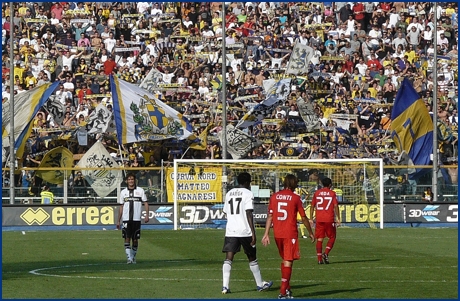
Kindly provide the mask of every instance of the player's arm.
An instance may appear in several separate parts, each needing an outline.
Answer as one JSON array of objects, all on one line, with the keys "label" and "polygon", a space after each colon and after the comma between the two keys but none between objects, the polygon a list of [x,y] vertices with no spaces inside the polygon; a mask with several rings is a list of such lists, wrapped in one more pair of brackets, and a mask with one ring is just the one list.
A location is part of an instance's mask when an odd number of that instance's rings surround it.
[{"label": "player's arm", "polygon": [[266,221],[265,230],[264,235],[262,239],[262,243],[265,247],[266,246],[271,243],[270,242],[269,234],[272,223],[273,218],[273,214],[269,214]]},{"label": "player's arm", "polygon": [[337,203],[334,206],[335,217],[335,221],[338,227],[341,223],[339,209],[339,207]]},{"label": "player's arm", "polygon": [[310,207],[310,216],[309,223],[312,224],[314,223],[314,214],[316,207],[316,203],[314,202],[313,201]]},{"label": "player's arm", "polygon": [[251,229],[252,235],[252,240],[251,245],[254,246],[255,246],[256,242],[256,234],[255,230],[253,214],[253,210],[252,209],[248,209],[247,211],[246,209],[246,217],[249,225]]},{"label": "player's arm", "polygon": [[118,229],[120,229],[120,224],[123,212],[123,208],[124,206],[125,205],[121,204],[119,210],[119,211],[116,227]]},{"label": "player's arm", "polygon": [[312,229],[310,222],[310,220],[312,224],[312,221],[307,218],[309,217],[303,216],[302,218],[302,222],[305,226],[308,232],[309,232],[309,236],[312,242],[312,244],[316,240],[314,235]]}]

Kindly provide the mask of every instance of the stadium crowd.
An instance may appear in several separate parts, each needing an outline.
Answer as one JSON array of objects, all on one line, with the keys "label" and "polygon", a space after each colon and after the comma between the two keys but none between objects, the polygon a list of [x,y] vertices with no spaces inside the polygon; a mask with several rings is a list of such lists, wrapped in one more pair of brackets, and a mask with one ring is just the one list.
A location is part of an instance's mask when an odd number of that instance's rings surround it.
[{"label": "stadium crowd", "polygon": [[[286,100],[257,125],[243,130],[264,143],[247,154],[247,158],[385,158],[386,163],[394,164],[397,156],[389,131],[391,111],[399,86],[404,78],[409,78],[431,114],[437,114],[439,145],[442,164],[457,164],[458,84],[458,6],[456,2],[439,2],[436,13],[431,2],[228,2],[224,10],[220,2],[14,2],[14,16],[10,16],[9,3],[2,2],[2,101],[10,97],[9,77],[14,76],[14,94],[19,94],[47,82],[61,81],[57,95],[65,107],[65,119],[58,125],[46,110],[39,110],[33,126],[41,130],[31,134],[22,165],[37,163],[46,150],[63,142],[57,138],[84,123],[95,107],[101,102],[112,110],[112,101],[109,74],[139,85],[153,67],[161,72],[165,85],[163,95],[166,103],[189,118],[198,136],[210,125],[206,150],[188,149],[179,142],[166,141],[127,146],[125,151],[130,154],[126,166],[159,166],[161,160],[170,161],[175,157],[194,158],[222,158],[222,147],[217,136],[222,127],[217,93],[221,86],[222,56],[221,42],[224,38],[227,46],[227,122],[235,125],[250,108],[264,100],[263,80],[283,78],[293,48],[296,43],[312,46],[314,54],[307,69],[292,80],[290,93]],[[308,131],[297,104],[299,98],[313,103],[314,113],[320,121],[320,130]],[[100,136],[88,135],[88,144],[83,146],[70,137],[65,143],[74,154],[83,154]],[[120,156],[113,132],[101,136],[110,153]],[[432,110],[433,85],[432,68],[438,69],[437,111]],[[9,38],[15,39],[14,62],[9,59]],[[436,51],[440,59],[437,66],[433,66],[432,54]],[[451,182],[457,184],[456,171],[452,171]],[[225,37],[221,26],[223,16],[226,20]],[[435,26],[437,34],[437,45],[433,45]],[[437,24],[432,23],[434,12],[438,20]],[[337,130],[338,126],[347,129],[347,133]]]}]

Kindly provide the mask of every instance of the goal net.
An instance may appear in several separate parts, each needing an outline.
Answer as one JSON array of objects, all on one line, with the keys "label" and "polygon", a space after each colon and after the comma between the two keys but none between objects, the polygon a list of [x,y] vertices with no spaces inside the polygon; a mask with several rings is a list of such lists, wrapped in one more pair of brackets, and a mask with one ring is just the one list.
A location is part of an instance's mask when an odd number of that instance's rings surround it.
[{"label": "goal net", "polygon": [[327,177],[332,179],[333,187],[338,196],[341,219],[343,225],[349,223],[354,225],[375,228],[379,227],[383,229],[383,159],[360,159],[282,160],[206,160],[176,159],[173,166],[166,170],[167,175],[166,179],[168,202],[174,203],[174,229],[219,228],[224,228],[226,223],[225,215],[222,211],[225,193],[238,185],[237,180],[238,173],[249,172],[252,178],[251,189],[254,194],[254,217],[256,225],[264,225],[267,217],[267,206],[271,194],[283,188],[284,177],[288,174],[293,174],[298,177],[299,183],[296,191],[301,197],[307,210],[315,190],[321,188],[321,179]]}]

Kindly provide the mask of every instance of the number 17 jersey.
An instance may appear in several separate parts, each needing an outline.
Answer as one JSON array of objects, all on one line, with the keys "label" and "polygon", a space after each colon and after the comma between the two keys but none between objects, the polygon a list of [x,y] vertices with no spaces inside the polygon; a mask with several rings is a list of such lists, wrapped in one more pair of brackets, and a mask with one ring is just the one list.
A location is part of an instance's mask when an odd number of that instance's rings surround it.
[{"label": "number 17 jersey", "polygon": [[246,212],[248,210],[253,210],[253,201],[254,197],[252,192],[245,188],[232,188],[226,195],[223,210],[227,217],[226,233],[225,236],[228,237],[247,237],[252,236],[252,231],[247,219]]}]

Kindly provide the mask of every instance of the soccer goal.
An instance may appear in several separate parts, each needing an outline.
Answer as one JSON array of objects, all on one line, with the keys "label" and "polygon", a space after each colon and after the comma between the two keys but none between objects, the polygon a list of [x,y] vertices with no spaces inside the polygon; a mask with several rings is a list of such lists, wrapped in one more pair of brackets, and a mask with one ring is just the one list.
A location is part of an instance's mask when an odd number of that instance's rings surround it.
[{"label": "soccer goal", "polygon": [[284,160],[208,160],[176,159],[172,168],[167,169],[168,202],[174,202],[174,229],[225,228],[226,219],[222,210],[225,193],[237,185],[237,175],[242,172],[249,172],[252,177],[251,189],[254,194],[254,217],[256,225],[264,225],[267,217],[267,206],[271,194],[283,188],[283,179],[288,174],[295,174],[300,181],[296,192],[300,195],[306,207],[310,205],[314,191],[321,187],[321,178],[328,177],[332,179],[333,189],[337,192],[342,223],[355,223],[367,227],[383,229],[383,159],[337,159],[303,160],[292,159]]}]

